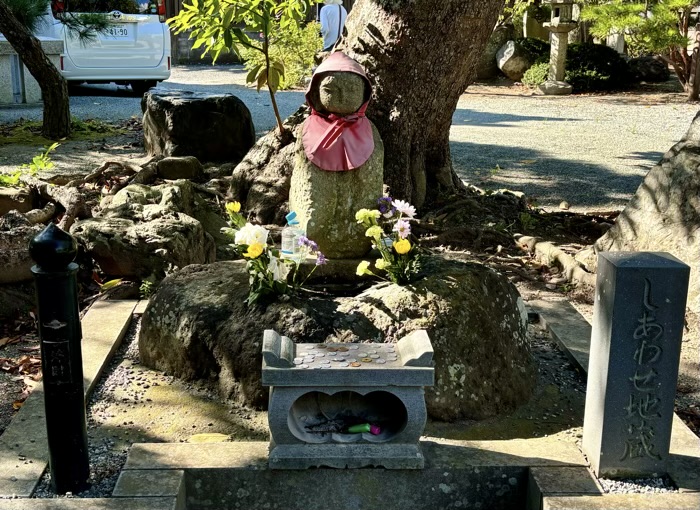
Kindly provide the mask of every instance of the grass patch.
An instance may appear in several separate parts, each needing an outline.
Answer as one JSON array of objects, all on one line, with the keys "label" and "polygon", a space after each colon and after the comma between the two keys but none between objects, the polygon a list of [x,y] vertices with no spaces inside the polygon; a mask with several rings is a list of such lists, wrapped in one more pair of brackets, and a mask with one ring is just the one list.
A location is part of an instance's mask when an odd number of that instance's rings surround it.
[{"label": "grass patch", "polygon": [[[50,145],[53,141],[45,138],[41,135],[42,121],[30,121],[22,119],[13,123],[0,125],[0,145],[8,145],[15,144],[19,145],[36,146]],[[114,136],[124,134],[130,131],[124,126],[111,124],[98,120],[91,119],[87,120],[81,120],[73,117],[71,121],[71,135],[66,139],[75,141],[84,140],[94,140],[103,138],[107,136]]]}]

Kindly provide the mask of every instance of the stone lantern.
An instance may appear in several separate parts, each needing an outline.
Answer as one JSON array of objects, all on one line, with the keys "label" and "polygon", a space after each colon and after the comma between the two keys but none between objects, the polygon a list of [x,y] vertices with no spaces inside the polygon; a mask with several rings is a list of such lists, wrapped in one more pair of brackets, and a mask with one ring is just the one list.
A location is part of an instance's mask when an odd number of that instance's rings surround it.
[{"label": "stone lantern", "polygon": [[577,21],[573,19],[573,0],[550,0],[551,8],[551,21],[542,25],[551,32],[551,44],[550,63],[548,80],[540,86],[540,90],[547,95],[567,95],[571,93],[572,87],[564,81],[565,66],[568,41],[568,33],[577,27]]}]

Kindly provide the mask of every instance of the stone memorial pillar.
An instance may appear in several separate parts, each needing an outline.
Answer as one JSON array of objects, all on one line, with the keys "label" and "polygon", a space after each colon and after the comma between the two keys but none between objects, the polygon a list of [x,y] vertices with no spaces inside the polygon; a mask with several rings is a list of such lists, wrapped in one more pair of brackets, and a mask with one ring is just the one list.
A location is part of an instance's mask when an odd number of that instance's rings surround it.
[{"label": "stone memorial pillar", "polygon": [[542,25],[551,32],[551,39],[550,66],[548,80],[539,87],[542,92],[546,95],[566,95],[571,94],[572,88],[569,84],[564,81],[566,57],[568,42],[568,33],[576,28],[577,23],[573,18],[573,0],[551,0],[552,8],[551,21]]},{"label": "stone memorial pillar", "polygon": [[584,420],[583,449],[596,475],[614,477],[662,474],[668,457],[690,267],[669,254],[663,253],[601,252],[599,257]]}]

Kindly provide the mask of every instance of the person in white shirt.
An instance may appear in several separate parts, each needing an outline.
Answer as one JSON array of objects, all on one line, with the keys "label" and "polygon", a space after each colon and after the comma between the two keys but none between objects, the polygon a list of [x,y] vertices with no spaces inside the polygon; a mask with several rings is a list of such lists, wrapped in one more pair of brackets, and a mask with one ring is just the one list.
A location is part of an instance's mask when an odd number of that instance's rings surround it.
[{"label": "person in white shirt", "polygon": [[342,4],[342,0],[324,0],[324,6],[321,10],[320,16],[321,30],[321,34],[323,38],[323,51],[329,51],[333,47],[340,37],[347,17],[347,12]]}]

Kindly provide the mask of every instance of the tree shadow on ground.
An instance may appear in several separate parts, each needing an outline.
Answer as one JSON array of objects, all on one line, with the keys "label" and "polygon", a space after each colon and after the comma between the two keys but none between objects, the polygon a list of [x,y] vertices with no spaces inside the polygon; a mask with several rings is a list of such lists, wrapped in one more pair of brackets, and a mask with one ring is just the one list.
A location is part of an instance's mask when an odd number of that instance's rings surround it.
[{"label": "tree shadow on ground", "polygon": [[574,122],[580,119],[534,116],[516,115],[481,111],[464,108],[459,108],[453,113],[452,124],[454,126],[467,125],[476,127],[479,126],[496,126],[494,125],[505,126],[512,125],[519,122],[536,122],[540,121],[563,122]]},{"label": "tree shadow on ground", "polygon": [[458,176],[467,182],[484,189],[509,189],[523,192],[540,205],[558,206],[562,200],[569,201],[572,206],[592,208],[607,208],[614,204],[622,208],[635,192],[642,181],[647,170],[657,162],[658,153],[633,153],[633,158],[639,161],[639,173],[623,174],[601,165],[555,158],[542,151],[526,148],[464,142],[450,142],[453,165]]}]

